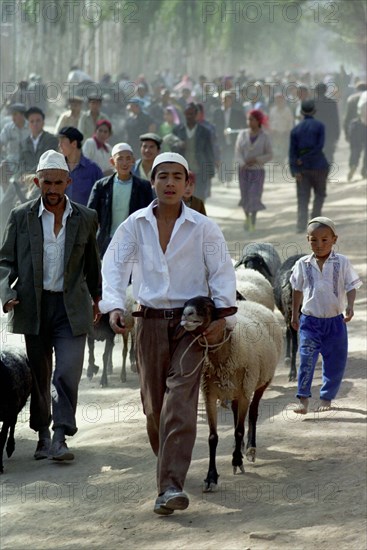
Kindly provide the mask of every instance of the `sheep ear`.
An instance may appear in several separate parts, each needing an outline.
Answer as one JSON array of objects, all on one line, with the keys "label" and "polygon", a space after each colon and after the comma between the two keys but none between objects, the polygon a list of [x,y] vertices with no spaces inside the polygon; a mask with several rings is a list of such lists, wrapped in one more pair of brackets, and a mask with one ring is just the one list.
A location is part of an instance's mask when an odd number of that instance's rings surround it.
[{"label": "sheep ear", "polygon": [[173,338],[173,340],[178,340],[182,338],[186,332],[187,332],[185,328],[179,324],[180,325],[177,325]]}]

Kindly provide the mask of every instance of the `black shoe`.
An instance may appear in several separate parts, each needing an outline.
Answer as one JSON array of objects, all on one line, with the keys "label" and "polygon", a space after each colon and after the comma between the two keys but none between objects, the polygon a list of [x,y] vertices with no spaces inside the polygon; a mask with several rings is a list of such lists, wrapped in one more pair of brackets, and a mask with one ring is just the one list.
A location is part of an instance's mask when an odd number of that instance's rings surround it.
[{"label": "black shoe", "polygon": [[155,502],[154,509],[154,513],[161,515],[168,515],[172,514],[176,510],[183,510],[187,508],[189,504],[189,499],[186,493],[177,489],[173,487],[166,490],[163,495],[159,496],[158,497]]},{"label": "black shoe", "polygon": [[52,460],[63,461],[69,461],[74,460],[74,454],[69,450],[65,441],[57,441],[53,442],[49,451],[48,458]]},{"label": "black shoe", "polygon": [[36,450],[34,454],[34,458],[37,460],[45,459],[48,458],[51,445],[51,440],[48,438],[44,439],[41,439],[38,441]]}]

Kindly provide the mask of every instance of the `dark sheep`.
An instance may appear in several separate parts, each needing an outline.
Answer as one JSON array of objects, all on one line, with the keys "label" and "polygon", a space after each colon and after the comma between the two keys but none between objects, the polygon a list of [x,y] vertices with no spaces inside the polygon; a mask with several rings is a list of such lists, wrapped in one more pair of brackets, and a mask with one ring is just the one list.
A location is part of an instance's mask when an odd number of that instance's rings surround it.
[{"label": "dark sheep", "polygon": [[245,246],[243,250],[243,254],[240,260],[235,265],[235,269],[242,265],[243,265],[247,268],[253,269],[261,273],[271,284],[273,287],[275,276],[281,264],[281,260],[279,255],[274,246],[270,243],[259,243],[251,243]]},{"label": "dark sheep", "polygon": [[296,356],[298,349],[298,335],[291,325],[292,309],[292,290],[290,282],[290,278],[295,262],[303,256],[303,254],[298,254],[290,257],[280,266],[275,278],[274,288],[275,302],[283,316],[286,324],[286,355],[285,359],[286,363],[290,363],[289,381],[293,381],[297,380]]},{"label": "dark sheep", "polygon": [[0,420],[3,424],[0,434],[0,473],[4,472],[3,463],[3,451],[6,443],[6,451],[8,457],[12,456],[15,448],[15,444],[14,433],[18,415],[26,403],[31,391],[32,381],[31,373],[26,355],[23,352],[17,351],[4,350],[0,352]]}]

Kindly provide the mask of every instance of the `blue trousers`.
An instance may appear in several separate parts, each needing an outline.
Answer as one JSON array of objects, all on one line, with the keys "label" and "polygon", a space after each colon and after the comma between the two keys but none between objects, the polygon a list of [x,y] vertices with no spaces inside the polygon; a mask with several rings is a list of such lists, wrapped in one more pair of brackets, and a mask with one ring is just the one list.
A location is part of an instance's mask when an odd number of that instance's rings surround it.
[{"label": "blue trousers", "polygon": [[299,332],[300,342],[299,350],[300,356],[300,366],[298,376],[298,388],[297,397],[311,397],[311,388],[315,367],[320,352],[322,356],[322,385],[320,391],[320,397],[321,399],[330,401],[335,398],[339,390],[346,366],[348,349],[347,328],[342,314],[332,318],[319,318],[308,316],[302,314],[300,318],[300,328]]},{"label": "blue trousers", "polygon": [[[36,431],[49,426],[51,422],[51,407],[52,411],[53,429],[62,427],[66,436],[73,436],[77,430],[75,416],[77,404],[78,387],[82,372],[86,335],[73,336],[63,301],[63,293],[52,293],[44,292],[42,296],[41,325],[39,335],[25,335],[26,348],[33,379],[30,406],[30,428]],[[53,351],[55,356],[55,368],[53,372]],[[53,387],[51,392],[51,377]]]}]

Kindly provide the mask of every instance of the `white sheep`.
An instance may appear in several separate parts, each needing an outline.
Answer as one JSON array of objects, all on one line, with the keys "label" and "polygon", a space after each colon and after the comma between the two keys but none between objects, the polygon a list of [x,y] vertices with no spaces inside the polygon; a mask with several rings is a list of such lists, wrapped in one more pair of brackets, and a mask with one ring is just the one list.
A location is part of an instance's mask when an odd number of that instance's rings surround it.
[{"label": "white sheep", "polygon": [[274,311],[275,305],[275,300],[272,286],[268,280],[259,272],[253,269],[247,268],[240,266],[236,271],[237,306],[241,308],[240,301],[244,299],[262,304],[263,305],[272,311]]},{"label": "white sheep", "polygon": [[[221,344],[207,348],[202,373],[202,390],[204,395],[209,427],[209,441],[210,461],[204,488],[205,493],[216,488],[219,476],[216,467],[216,450],[218,441],[217,428],[217,401],[231,400],[235,423],[235,447],[232,457],[233,472],[236,473],[238,468],[244,473],[242,449],[244,436],[244,425],[248,409],[249,413],[246,458],[254,463],[256,455],[256,425],[260,400],[265,390],[271,382],[281,353],[283,337],[281,327],[275,315],[267,308],[254,302],[244,301],[240,314],[237,314],[237,323],[234,329]],[[215,317],[214,303],[210,298],[197,297],[185,302],[181,324],[186,330],[193,331],[193,336],[200,334]]]}]

